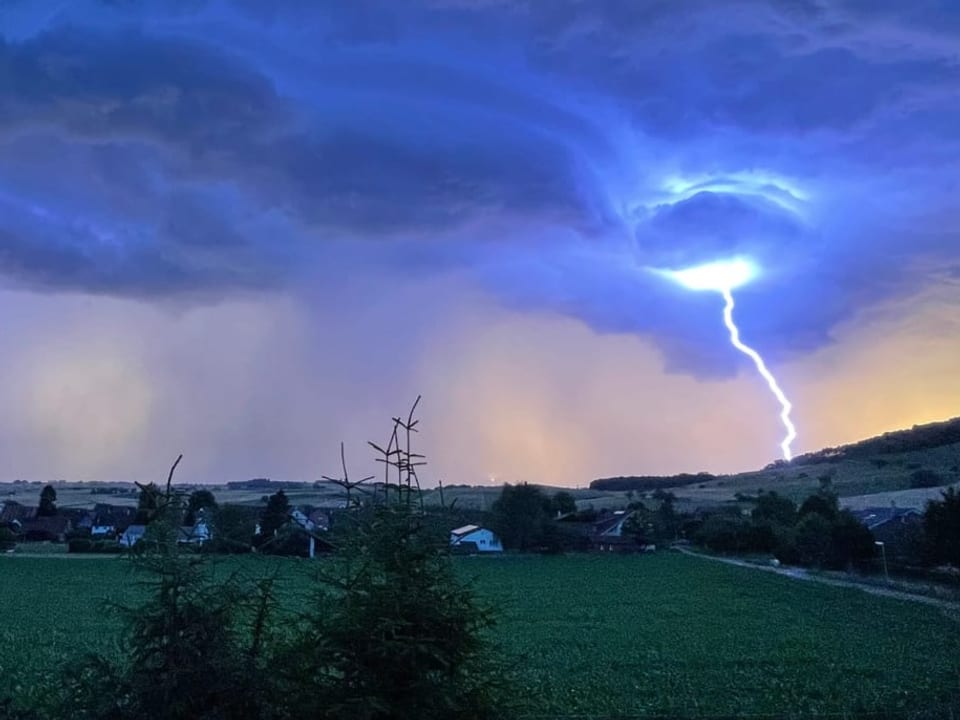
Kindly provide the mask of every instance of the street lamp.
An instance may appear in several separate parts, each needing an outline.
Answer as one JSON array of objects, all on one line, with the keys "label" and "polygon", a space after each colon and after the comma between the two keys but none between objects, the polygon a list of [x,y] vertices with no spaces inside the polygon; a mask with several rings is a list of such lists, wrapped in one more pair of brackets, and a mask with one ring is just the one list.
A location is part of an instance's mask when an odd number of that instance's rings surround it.
[{"label": "street lamp", "polygon": [[885,576],[888,584],[890,583],[890,579],[888,569],[886,556],[885,549],[885,543],[882,541],[874,541],[876,546],[880,547],[882,555],[883,565]]}]

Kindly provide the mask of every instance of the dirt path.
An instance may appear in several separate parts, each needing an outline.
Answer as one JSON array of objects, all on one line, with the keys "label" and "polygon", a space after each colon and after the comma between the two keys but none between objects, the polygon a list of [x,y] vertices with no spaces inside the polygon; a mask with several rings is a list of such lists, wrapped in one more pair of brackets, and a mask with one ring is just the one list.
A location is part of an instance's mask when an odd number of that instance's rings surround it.
[{"label": "dirt path", "polygon": [[741,567],[768,572],[792,578],[798,580],[810,581],[832,586],[858,589],[870,594],[929,605],[945,610],[960,612],[960,602],[956,602],[902,591],[889,589],[861,583],[820,576],[801,568],[765,566],[733,558],[719,557],[696,552],[680,546],[673,549],[690,556]]}]

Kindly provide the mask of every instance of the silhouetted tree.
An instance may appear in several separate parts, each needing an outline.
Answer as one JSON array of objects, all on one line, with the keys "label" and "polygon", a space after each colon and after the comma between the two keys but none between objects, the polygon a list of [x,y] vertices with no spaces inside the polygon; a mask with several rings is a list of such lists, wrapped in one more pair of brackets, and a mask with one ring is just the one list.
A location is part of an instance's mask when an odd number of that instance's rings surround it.
[{"label": "silhouetted tree", "polygon": [[211,491],[206,489],[200,489],[191,493],[188,499],[184,520],[185,525],[193,525],[196,523],[198,514],[200,510],[205,509],[215,511],[217,507],[217,502],[215,497]]},{"label": "silhouetted tree", "polygon": [[833,490],[832,479],[828,476],[821,476],[820,481],[820,487],[816,493],[808,497],[802,504],[799,510],[799,517],[802,518],[811,513],[816,513],[831,521],[835,519],[839,511],[838,494]]},{"label": "silhouetted tree", "polygon": [[506,484],[492,507],[494,528],[506,547],[524,551],[535,549],[542,542],[545,526],[550,520],[550,502],[538,487],[524,483],[515,486]]},{"label": "silhouetted tree", "polygon": [[662,542],[675,540],[679,529],[680,519],[675,508],[676,497],[673,493],[660,490],[654,492],[653,497],[661,503],[653,514],[652,519],[655,537]]},{"label": "silhouetted tree", "polygon": [[566,491],[557,491],[553,497],[553,504],[554,510],[564,515],[571,513],[576,512],[577,508],[575,500],[572,494]]},{"label": "silhouetted tree", "polygon": [[954,487],[942,492],[942,499],[928,501],[924,516],[924,531],[930,559],[935,564],[946,563],[960,568],[960,495]]},{"label": "silhouetted tree", "polygon": [[793,501],[774,492],[760,494],[757,499],[757,503],[752,512],[752,517],[755,522],[765,522],[775,527],[789,527],[795,524],[798,515],[796,506]]},{"label": "silhouetted tree", "polygon": [[260,519],[260,535],[264,542],[273,537],[280,528],[288,522],[290,511],[290,502],[282,488],[272,495],[270,497]]},{"label": "silhouetted tree", "polygon": [[161,493],[160,489],[156,484],[152,482],[146,485],[140,485],[140,492],[138,497],[137,510],[134,521],[136,524],[145,525],[150,523],[156,515],[160,504]]},{"label": "silhouetted tree", "polygon": [[829,519],[816,512],[810,512],[802,517],[795,529],[795,544],[796,552],[802,564],[820,567],[826,565],[831,555],[832,547],[832,525]]},{"label": "silhouetted tree", "polygon": [[47,484],[41,491],[39,504],[37,512],[37,516],[46,517],[57,515],[57,508],[56,504],[57,496],[56,492],[52,485]]},{"label": "silhouetted tree", "polygon": [[848,511],[844,510],[839,512],[834,519],[831,531],[831,549],[828,565],[835,569],[847,569],[850,565],[870,559],[875,555],[876,549],[873,536],[869,529]]},{"label": "silhouetted tree", "polygon": [[255,508],[233,505],[223,505],[216,508],[214,512],[213,523],[214,529],[210,549],[215,552],[238,553],[245,553],[250,551],[253,543],[257,519],[257,513]]},{"label": "silhouetted tree", "polygon": [[272,604],[272,585],[268,580],[251,587],[242,587],[236,576],[218,577],[203,556],[182,551],[176,539],[185,509],[180,497],[171,491],[169,479],[165,491],[156,489],[150,527],[152,539],[132,562],[145,579],[146,598],[141,604],[121,610],[124,621],[123,642],[125,653],[91,657],[66,673],[60,684],[63,708],[57,716],[85,720],[130,720],[148,718],[159,720],[222,720],[241,717],[262,720],[280,718],[277,708],[280,699],[273,691],[273,677],[265,667],[263,638]]}]

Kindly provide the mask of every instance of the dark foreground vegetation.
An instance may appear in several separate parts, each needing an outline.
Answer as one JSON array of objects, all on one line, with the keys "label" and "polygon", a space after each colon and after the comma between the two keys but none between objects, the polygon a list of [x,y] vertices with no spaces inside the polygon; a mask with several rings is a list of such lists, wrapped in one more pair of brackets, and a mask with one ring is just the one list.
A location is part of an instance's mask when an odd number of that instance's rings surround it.
[{"label": "dark foreground vegetation", "polygon": [[0,707],[0,716],[11,718],[75,718],[79,720],[160,720],[240,718],[279,720],[290,718],[482,718],[495,716],[499,678],[496,659],[488,655],[482,634],[492,619],[454,572],[446,546],[430,532],[417,503],[416,467],[423,461],[410,451],[410,435],[416,423],[412,417],[397,421],[383,456],[388,491],[393,470],[397,478],[390,494],[375,502],[363,493],[363,481],[351,482],[344,465],[341,483],[349,500],[347,519],[328,542],[331,552],[297,602],[297,612],[281,611],[275,575],[219,574],[210,557],[179,541],[186,517],[200,509],[171,489],[175,462],[164,490],[148,488],[140,510],[147,529],[128,559],[140,582],[139,602],[111,606],[119,632],[113,653],[101,647],[71,654],[69,661],[30,692],[26,704],[9,695]]}]

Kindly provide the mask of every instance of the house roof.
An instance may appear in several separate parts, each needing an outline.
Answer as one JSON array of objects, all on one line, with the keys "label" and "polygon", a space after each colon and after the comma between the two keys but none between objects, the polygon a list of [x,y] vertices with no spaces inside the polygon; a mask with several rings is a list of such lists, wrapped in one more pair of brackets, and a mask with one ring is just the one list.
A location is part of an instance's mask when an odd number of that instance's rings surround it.
[{"label": "house roof", "polygon": [[7,500],[0,511],[0,523],[22,522],[34,518],[36,514],[36,508],[25,506],[15,501]]},{"label": "house roof", "polygon": [[619,511],[608,517],[598,521],[593,524],[593,531],[595,535],[605,535],[624,523],[628,518],[634,514],[634,511],[625,512]]},{"label": "house roof", "polygon": [[475,525],[469,524],[464,526],[451,530],[451,535],[460,536],[464,536],[483,528]]},{"label": "house roof", "polygon": [[136,514],[136,509],[131,507],[111,505],[104,503],[97,503],[94,508],[94,524],[100,526],[124,526],[130,523],[134,518]]},{"label": "house roof", "polygon": [[892,507],[882,507],[868,508],[850,511],[857,519],[869,529],[872,530],[890,522],[897,520],[902,521],[910,517],[919,517],[921,513],[915,509],[911,508],[900,508]]},{"label": "house roof", "polygon": [[52,535],[60,535],[66,533],[70,527],[70,522],[69,518],[62,516],[44,516],[34,518],[24,522],[22,526],[22,532],[26,533],[33,532],[41,532],[48,533]]}]

